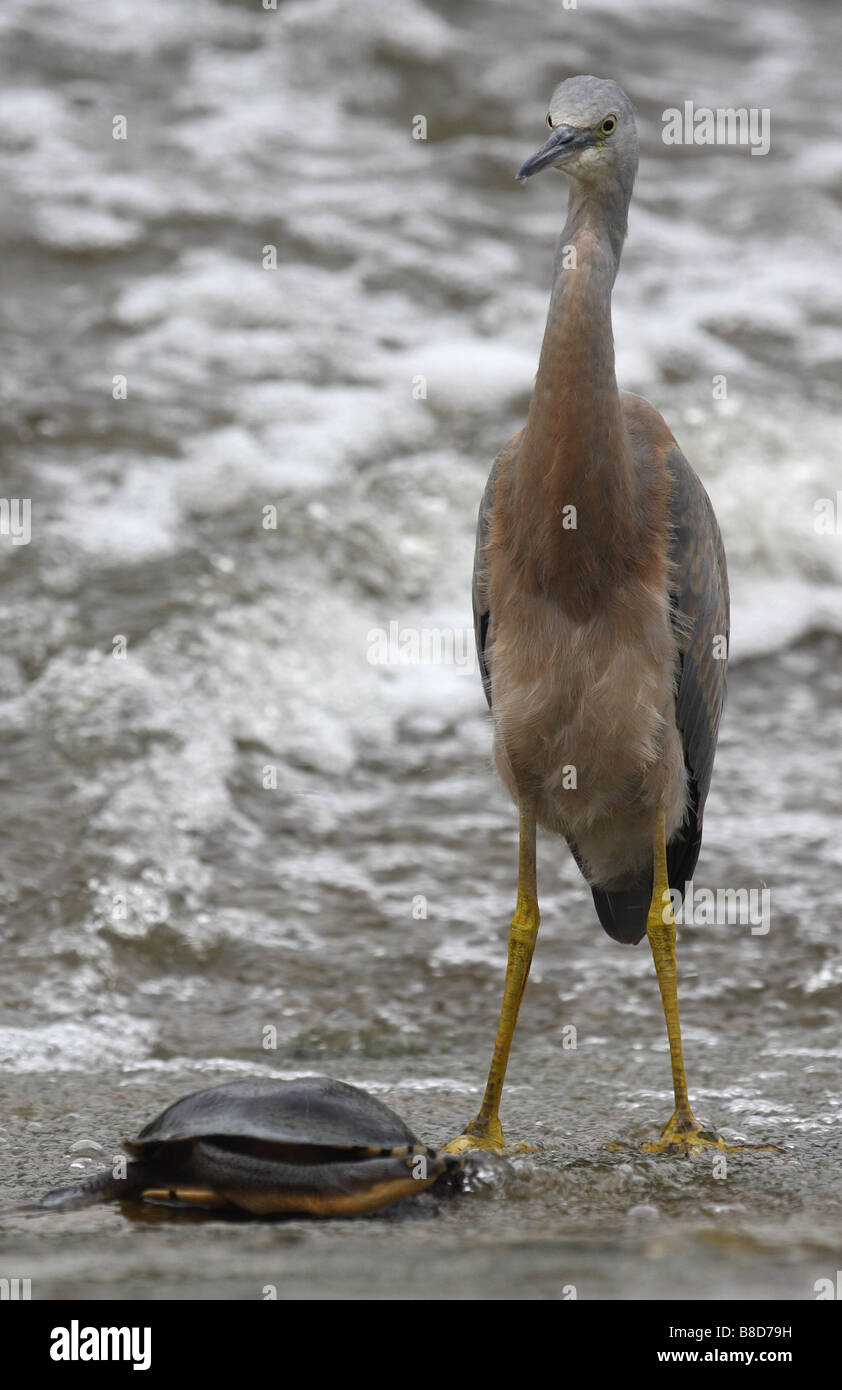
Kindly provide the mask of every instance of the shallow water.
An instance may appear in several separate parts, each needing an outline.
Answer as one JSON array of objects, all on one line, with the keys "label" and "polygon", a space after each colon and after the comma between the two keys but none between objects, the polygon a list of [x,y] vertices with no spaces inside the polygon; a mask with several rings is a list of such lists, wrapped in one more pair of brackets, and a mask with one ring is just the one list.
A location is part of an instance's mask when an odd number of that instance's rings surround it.
[{"label": "shallow water", "polygon": [[[540,141],[548,91],[570,71],[612,74],[628,88],[639,112],[644,151],[615,305],[619,378],[659,406],[711,491],[728,548],[734,609],[732,675],[696,886],[771,889],[771,930],[697,925],[680,931],[681,1002],[689,1078],[698,1114],[730,1136],[779,1150],[736,1153],[718,1178],[710,1158],[661,1160],[639,1152],[670,1114],[667,1046],[649,954],[608,941],[565,849],[540,841],[541,938],[513,1052],[503,1116],[509,1138],[537,1143],[537,1154],[484,1159],[462,1186],[359,1221],[271,1225],[109,1209],[3,1221],[1,1273],[32,1278],[33,1297],[258,1298],[269,1284],[283,1297],[560,1297],[805,1298],[840,1265],[840,904],[842,546],[814,528],[816,500],[836,497],[842,300],[836,268],[842,135],[835,91],[840,18],[829,6],[733,8],[592,5],[573,12],[536,4],[287,3],[275,13],[177,0],[145,6],[142,32],[121,0],[45,9],[11,1],[2,15],[3,427],[8,496],[32,498],[32,542],[1,545],[3,646],[0,661],[3,959],[0,981],[0,1205],[91,1172],[146,1120],[183,1092],[237,1075],[328,1072],[381,1094],[432,1144],[447,1138],[475,1111],[496,1023],[515,877],[516,821],[491,769],[489,726],[477,675],[467,664],[371,664],[373,630],[468,628],[473,519],[491,456],[523,419],[542,331],[554,237],[564,218],[561,180],[515,186],[512,171]],[[685,101],[772,108],[772,152],[662,146],[660,111]],[[415,114],[428,115],[428,141],[408,135]],[[113,115],[127,115],[128,140],[111,140]],[[278,246],[278,270],[261,269],[265,246]],[[723,373],[728,399],[712,400],[711,379]],[[123,374],[129,397],[112,400],[112,378]]]}]

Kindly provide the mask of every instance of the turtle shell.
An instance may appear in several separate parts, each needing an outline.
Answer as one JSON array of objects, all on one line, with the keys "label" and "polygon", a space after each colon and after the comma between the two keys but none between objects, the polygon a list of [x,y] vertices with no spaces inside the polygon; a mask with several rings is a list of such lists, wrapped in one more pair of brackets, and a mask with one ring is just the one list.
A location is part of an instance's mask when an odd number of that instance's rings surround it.
[{"label": "turtle shell", "polygon": [[137,1137],[123,1146],[129,1154],[141,1156],[150,1146],[215,1136],[312,1147],[388,1150],[423,1147],[402,1119],[385,1104],[354,1086],[326,1077],[306,1077],[293,1080],[239,1080],[197,1091],[175,1102],[142,1129]]},{"label": "turtle shell", "polygon": [[123,1146],[135,1159],[118,1179],[111,1170],[97,1174],[78,1186],[49,1192],[38,1206],[39,1210],[71,1210],[100,1201],[144,1201],[205,1209],[237,1208],[258,1216],[292,1215],[341,1216],[370,1212],[431,1187],[443,1174],[463,1166],[460,1156],[438,1154],[425,1146],[390,1108],[354,1086],[321,1076],[288,1081],[240,1080],[195,1092],[174,1103]]}]

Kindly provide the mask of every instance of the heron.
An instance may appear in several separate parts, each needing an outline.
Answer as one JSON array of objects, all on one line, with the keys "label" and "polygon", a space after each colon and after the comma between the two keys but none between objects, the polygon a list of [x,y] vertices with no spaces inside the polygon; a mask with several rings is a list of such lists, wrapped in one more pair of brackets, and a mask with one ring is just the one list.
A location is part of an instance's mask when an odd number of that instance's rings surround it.
[{"label": "heron", "polygon": [[640,152],[635,117],[628,95],[613,81],[577,75],[555,88],[547,117],[550,136],[517,173],[521,182],[550,167],[564,173],[569,185],[567,217],[558,242],[547,321],[526,424],[496,458],[480,505],[473,579],[473,612],[480,670],[493,721],[495,766],[519,811],[518,882],[500,1019],[487,1083],[477,1116],[449,1146],[451,1150],[505,1147],[499,1109],[512,1041],[539,930],[536,860],[536,825],[562,836],[591,890],[598,920],[611,938],[623,944],[649,940],[666,1020],[674,1095],[674,1114],[648,1151],[699,1152],[703,1146],[732,1147],[696,1122],[688,1096],[678,1012],[673,889],[681,893],[696,867],[724,697],[729,636],[729,594],[723,542],[709,497],[659,412],[642,397],[620,392],[616,381],[611,306]]}]

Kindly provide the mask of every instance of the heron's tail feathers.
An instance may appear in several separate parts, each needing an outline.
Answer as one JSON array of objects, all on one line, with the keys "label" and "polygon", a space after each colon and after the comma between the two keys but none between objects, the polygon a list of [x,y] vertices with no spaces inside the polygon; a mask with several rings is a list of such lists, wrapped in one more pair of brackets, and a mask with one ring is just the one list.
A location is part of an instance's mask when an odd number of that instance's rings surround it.
[{"label": "heron's tail feathers", "polygon": [[605,890],[592,886],[592,893],[596,909],[601,925],[611,938],[623,944],[637,944],[645,934],[652,892],[652,872],[650,868],[632,886],[619,890]]},{"label": "heron's tail feathers", "polygon": [[[651,864],[642,870],[635,880],[619,889],[603,889],[590,884],[599,920],[606,933],[615,940],[624,944],[638,944],[645,934],[653,884],[653,869]],[[675,833],[667,846],[667,866],[670,888],[683,895],[687,881],[691,879],[699,856],[702,834],[701,816],[696,812],[695,796],[685,822]],[[575,849],[571,847],[581,870],[582,863]]]}]

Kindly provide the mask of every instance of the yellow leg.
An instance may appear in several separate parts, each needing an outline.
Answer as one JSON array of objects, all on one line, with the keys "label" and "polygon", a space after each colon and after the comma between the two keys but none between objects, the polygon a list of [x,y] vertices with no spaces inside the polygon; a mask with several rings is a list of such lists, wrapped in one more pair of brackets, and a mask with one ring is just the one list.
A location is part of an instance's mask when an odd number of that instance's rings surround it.
[{"label": "yellow leg", "polygon": [[532,959],[540,922],[537,894],[536,863],[536,829],[534,796],[523,796],[520,802],[520,831],[517,905],[510,929],[507,968],[500,1018],[490,1070],[480,1111],[464,1132],[444,1146],[444,1152],[456,1153],[478,1148],[499,1150],[505,1147],[499,1108],[511,1045]]},{"label": "yellow leg", "polygon": [[670,1051],[675,1102],[674,1112],[659,1140],[642,1146],[647,1152],[664,1152],[672,1148],[684,1151],[709,1147],[731,1150],[730,1146],[715,1135],[701,1131],[691,1109],[688,1095],[678,1012],[676,954],[675,950],[676,930],[669,892],[667,869],[665,828],[663,808],[659,808],[655,833],[653,890],[647,923],[647,935],[652,952],[666,1020]]}]

